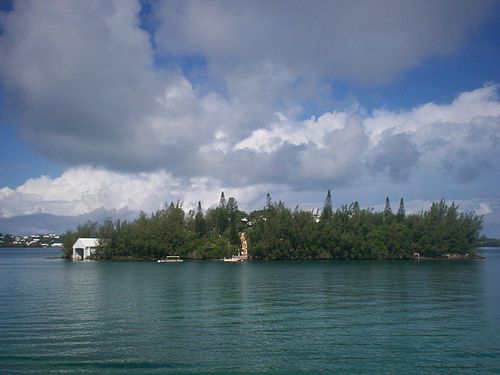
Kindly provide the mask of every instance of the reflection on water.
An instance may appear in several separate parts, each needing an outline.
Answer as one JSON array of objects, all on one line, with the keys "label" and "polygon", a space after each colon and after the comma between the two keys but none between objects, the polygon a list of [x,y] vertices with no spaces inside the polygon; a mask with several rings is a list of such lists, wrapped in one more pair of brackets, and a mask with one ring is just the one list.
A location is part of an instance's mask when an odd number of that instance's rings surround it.
[{"label": "reflection on water", "polygon": [[500,251],[485,250],[486,260],[464,261],[346,261],[224,263],[207,261],[172,264],[148,262],[72,262],[46,258],[59,254],[46,250],[12,250],[0,249],[0,373],[24,372],[139,373],[235,373],[239,372],[286,373],[324,372],[359,373],[490,373],[500,369],[500,339],[497,331],[500,324]]}]

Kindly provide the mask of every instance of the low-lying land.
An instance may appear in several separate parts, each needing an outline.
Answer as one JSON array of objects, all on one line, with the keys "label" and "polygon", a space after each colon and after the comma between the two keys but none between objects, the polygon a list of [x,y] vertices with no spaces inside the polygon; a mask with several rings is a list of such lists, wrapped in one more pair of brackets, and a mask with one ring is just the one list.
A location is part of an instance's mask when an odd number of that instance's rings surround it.
[{"label": "low-lying land", "polygon": [[62,247],[62,244],[60,235],[52,234],[42,234],[22,235],[18,235],[6,234],[0,233],[0,248],[6,248],[4,247],[15,248],[24,248],[29,247],[33,248],[46,247]]},{"label": "low-lying land", "polygon": [[133,222],[108,220],[101,225],[90,222],[64,235],[64,256],[70,259],[73,243],[80,237],[99,237],[102,245],[94,256],[100,259],[158,259],[170,255],[177,255],[189,259],[218,259],[236,254],[240,246],[239,233],[244,232],[248,242],[248,249],[251,259],[375,259],[452,258],[447,254],[454,254],[453,258],[470,258],[475,256],[475,250],[479,244],[482,217],[472,213],[462,213],[453,202],[450,206],[443,200],[432,204],[429,210],[406,215],[402,198],[398,210],[394,213],[387,198],[384,212],[360,208],[357,202],[347,205],[343,205],[334,211],[331,196],[329,191],[322,212],[287,208],[283,202],[273,202],[268,193],[264,209],[247,213],[239,209],[235,198],[225,199],[223,192],[218,206],[204,213],[200,202],[196,211],[184,212],[181,202],[173,203],[150,215],[142,214]]}]

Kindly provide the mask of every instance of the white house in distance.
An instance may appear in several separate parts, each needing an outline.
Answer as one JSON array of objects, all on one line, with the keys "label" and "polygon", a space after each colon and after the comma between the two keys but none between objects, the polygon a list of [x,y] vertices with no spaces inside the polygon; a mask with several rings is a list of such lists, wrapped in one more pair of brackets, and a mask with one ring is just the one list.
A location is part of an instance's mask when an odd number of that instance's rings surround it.
[{"label": "white house in distance", "polygon": [[84,260],[94,254],[97,249],[99,245],[99,238],[79,238],[73,246],[72,260],[76,261],[79,260]]}]

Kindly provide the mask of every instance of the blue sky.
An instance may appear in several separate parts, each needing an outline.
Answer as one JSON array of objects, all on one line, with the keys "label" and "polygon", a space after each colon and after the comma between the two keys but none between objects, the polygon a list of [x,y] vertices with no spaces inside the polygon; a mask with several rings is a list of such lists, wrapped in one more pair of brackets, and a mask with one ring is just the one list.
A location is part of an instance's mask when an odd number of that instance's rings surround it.
[{"label": "blue sky", "polygon": [[359,200],[363,206],[380,207],[388,194],[395,203],[403,196],[409,209],[418,210],[441,198],[458,202],[463,209],[485,214],[485,234],[500,236],[500,165],[500,102],[498,85],[500,81],[500,5],[497,1],[379,2],[230,1],[125,1],[97,0],[92,2],[68,1],[1,1],[0,9],[0,219],[16,218],[36,213],[77,216],[105,210],[155,210],[170,200],[183,200],[186,209],[194,208],[199,199],[207,207],[216,202],[221,189],[234,196],[244,210],[262,207],[267,191],[290,206],[321,207],[327,189],[332,189],[335,205]]}]

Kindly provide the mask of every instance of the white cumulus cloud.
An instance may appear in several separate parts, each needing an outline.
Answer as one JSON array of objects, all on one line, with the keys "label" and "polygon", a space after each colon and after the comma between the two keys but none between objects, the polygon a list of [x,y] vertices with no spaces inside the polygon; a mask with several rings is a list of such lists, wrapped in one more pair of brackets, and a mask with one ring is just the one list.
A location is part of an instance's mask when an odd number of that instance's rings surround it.
[{"label": "white cumulus cloud", "polygon": [[160,208],[172,196],[172,192],[179,188],[179,182],[164,171],[154,173],[124,174],[86,167],[81,167],[68,170],[60,176],[53,179],[45,176],[30,179],[15,189],[4,188],[0,190],[0,212],[2,216],[7,217],[43,212],[58,215],[81,215],[101,208],[112,209],[128,208],[132,210],[151,210]]},{"label": "white cumulus cloud", "polygon": [[[15,189],[0,188],[0,214],[6,217],[36,212],[76,215],[104,207],[153,210],[172,198],[195,206],[198,200],[213,202],[223,188],[250,207],[269,191],[314,202],[312,195],[327,188],[352,189],[365,185],[366,189],[403,187],[417,199],[435,199],[445,191],[461,199],[486,198],[480,209],[490,217],[497,211],[486,199],[496,199],[500,164],[500,100],[495,82],[459,95],[450,103],[429,103],[410,109],[365,111],[360,103],[348,108],[328,107],[305,119],[304,114],[307,100],[319,100],[329,91],[328,78],[352,80],[366,84],[385,83],[434,56],[450,55],[466,45],[469,32],[486,21],[496,6],[494,2],[442,1],[319,2],[313,6],[303,1],[166,1],[153,4],[156,24],[153,32],[141,26],[141,3],[133,0],[37,1],[15,2],[14,9],[1,16],[0,53],[0,77],[3,99],[21,136],[47,157],[65,165],[67,171],[53,179],[45,177],[31,179]],[[176,61],[190,62],[201,61],[190,76]]]}]

